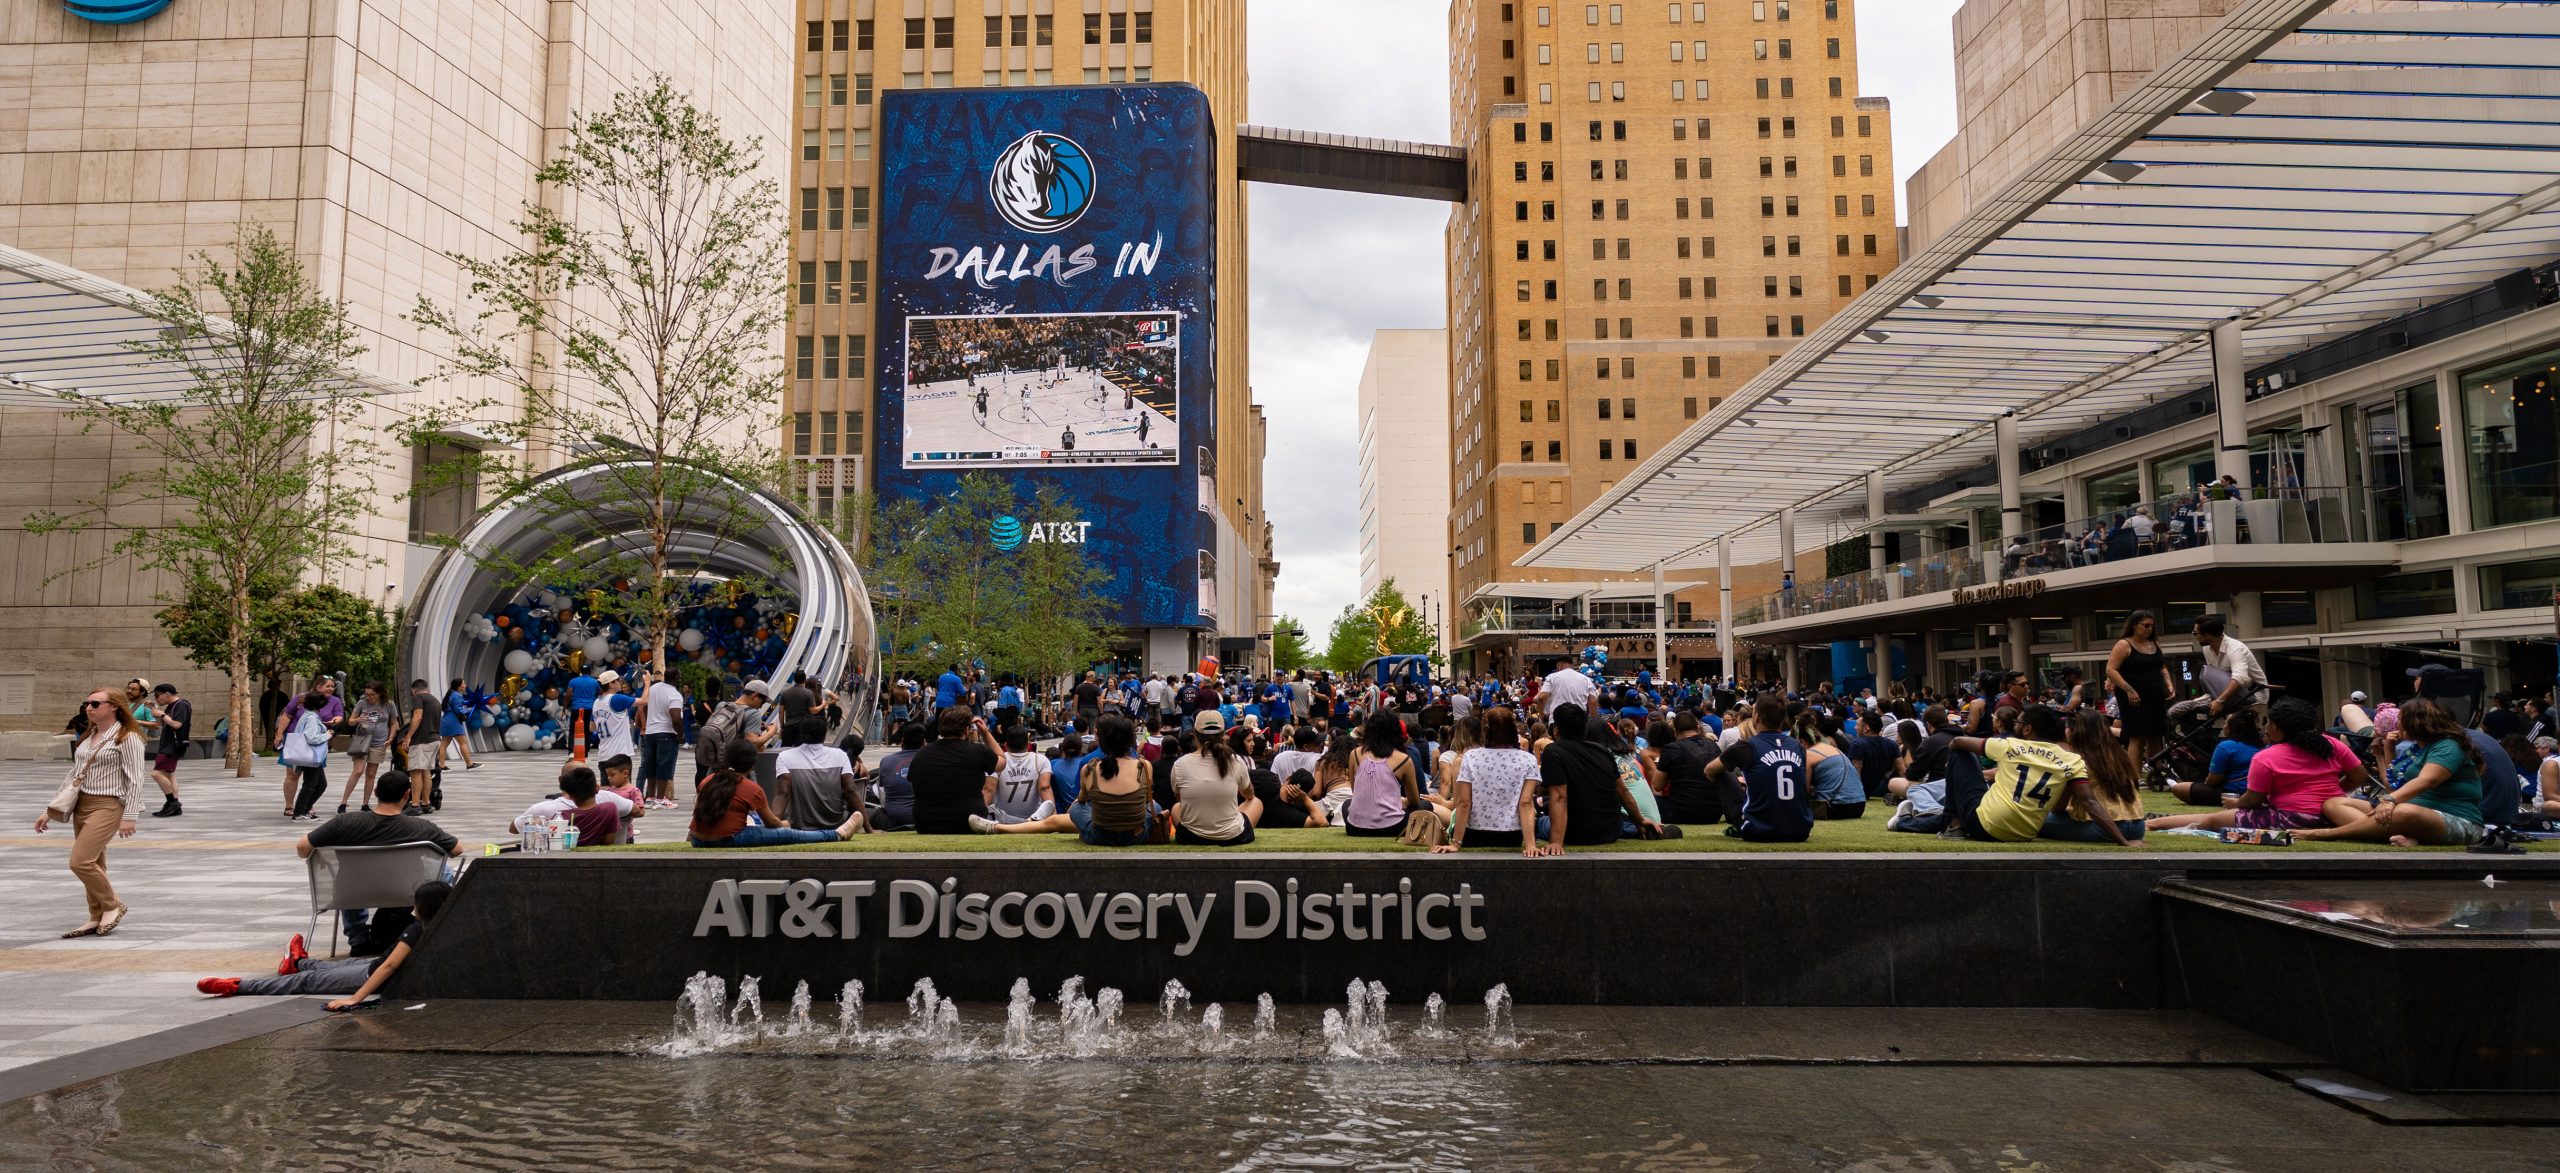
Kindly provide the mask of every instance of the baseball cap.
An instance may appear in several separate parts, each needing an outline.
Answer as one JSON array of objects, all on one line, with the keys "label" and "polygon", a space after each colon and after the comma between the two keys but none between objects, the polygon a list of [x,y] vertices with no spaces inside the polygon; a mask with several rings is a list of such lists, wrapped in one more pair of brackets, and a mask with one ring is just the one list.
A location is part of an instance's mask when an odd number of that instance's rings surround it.
[{"label": "baseball cap", "polygon": [[2358,690],[2351,692],[2349,700],[2352,702],[2361,704],[2368,700],[2368,695],[2364,691]]},{"label": "baseball cap", "polygon": [[760,679],[754,679],[747,682],[742,688],[742,692],[750,692],[770,698],[773,694],[771,687],[767,681]]},{"label": "baseball cap", "polygon": [[1198,715],[1195,722],[1195,731],[1202,734],[1211,734],[1224,733],[1226,726],[1223,716],[1216,710],[1203,709]]},{"label": "baseball cap", "polygon": [[620,674],[611,669],[606,669],[598,674],[597,679],[600,684],[612,684],[618,682]]}]

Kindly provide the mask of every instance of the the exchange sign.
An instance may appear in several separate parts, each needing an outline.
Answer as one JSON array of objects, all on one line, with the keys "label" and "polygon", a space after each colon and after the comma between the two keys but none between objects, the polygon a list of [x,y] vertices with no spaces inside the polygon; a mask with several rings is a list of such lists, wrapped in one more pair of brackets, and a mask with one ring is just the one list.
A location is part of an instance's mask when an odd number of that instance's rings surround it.
[{"label": "the exchange sign", "polygon": [[868,923],[892,939],[925,938],[956,940],[1055,938],[1174,941],[1173,956],[1189,957],[1216,926],[1224,925],[1234,942],[1267,939],[1377,941],[1484,941],[1484,896],[1464,882],[1451,892],[1418,892],[1411,878],[1400,878],[1393,891],[1366,891],[1348,882],[1335,889],[1301,891],[1300,881],[1236,880],[1227,896],[1227,915],[1219,917],[1217,892],[964,892],[956,877],[934,882],[915,879],[839,881],[716,879],[705,895],[693,937],[859,939]]}]

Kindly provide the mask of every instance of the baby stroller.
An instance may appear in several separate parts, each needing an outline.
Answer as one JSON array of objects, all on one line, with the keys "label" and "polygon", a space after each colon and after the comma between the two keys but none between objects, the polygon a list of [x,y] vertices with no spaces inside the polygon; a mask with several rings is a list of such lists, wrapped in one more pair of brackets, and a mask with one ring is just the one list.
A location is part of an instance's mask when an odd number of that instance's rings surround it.
[{"label": "baby stroller", "polygon": [[2221,733],[2218,723],[2209,716],[2210,697],[2200,697],[2173,705],[2168,712],[2164,747],[2145,764],[2144,781],[2156,789],[2166,789],[2169,782],[2201,783],[2206,781],[2213,752],[2219,744]]}]

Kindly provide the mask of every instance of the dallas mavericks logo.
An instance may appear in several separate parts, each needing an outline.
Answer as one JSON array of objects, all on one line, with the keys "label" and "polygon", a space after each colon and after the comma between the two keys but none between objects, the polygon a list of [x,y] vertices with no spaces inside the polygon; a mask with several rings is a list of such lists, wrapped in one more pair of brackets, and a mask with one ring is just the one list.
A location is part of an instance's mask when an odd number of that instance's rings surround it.
[{"label": "dallas mavericks logo", "polygon": [[989,536],[993,546],[1002,551],[1012,551],[1022,544],[1024,533],[1021,523],[1010,515],[998,517],[990,526]]},{"label": "dallas mavericks logo", "polygon": [[998,155],[989,173],[988,190],[991,203],[1004,220],[1024,231],[1044,234],[1059,231],[1074,223],[1093,201],[1095,182],[1092,160],[1081,145],[1063,136],[1044,131],[1033,131],[1014,141]]},{"label": "dallas mavericks logo", "polygon": [[73,15],[95,23],[116,24],[136,23],[158,14],[171,6],[173,0],[65,0],[65,7]]}]

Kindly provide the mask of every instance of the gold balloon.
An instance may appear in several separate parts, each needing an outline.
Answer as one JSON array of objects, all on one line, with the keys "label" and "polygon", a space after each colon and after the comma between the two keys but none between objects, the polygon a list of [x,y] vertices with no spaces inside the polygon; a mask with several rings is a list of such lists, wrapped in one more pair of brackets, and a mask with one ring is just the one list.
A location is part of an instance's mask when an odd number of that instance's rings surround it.
[{"label": "gold balloon", "polygon": [[582,670],[584,658],[583,648],[570,650],[565,657],[565,663],[568,670],[574,674]]},{"label": "gold balloon", "polygon": [[523,676],[518,675],[509,675],[502,683],[500,691],[502,702],[511,705],[524,684]]},{"label": "gold balloon", "polygon": [[799,616],[796,612],[785,613],[781,626],[781,632],[784,638],[788,639],[793,635]]}]

